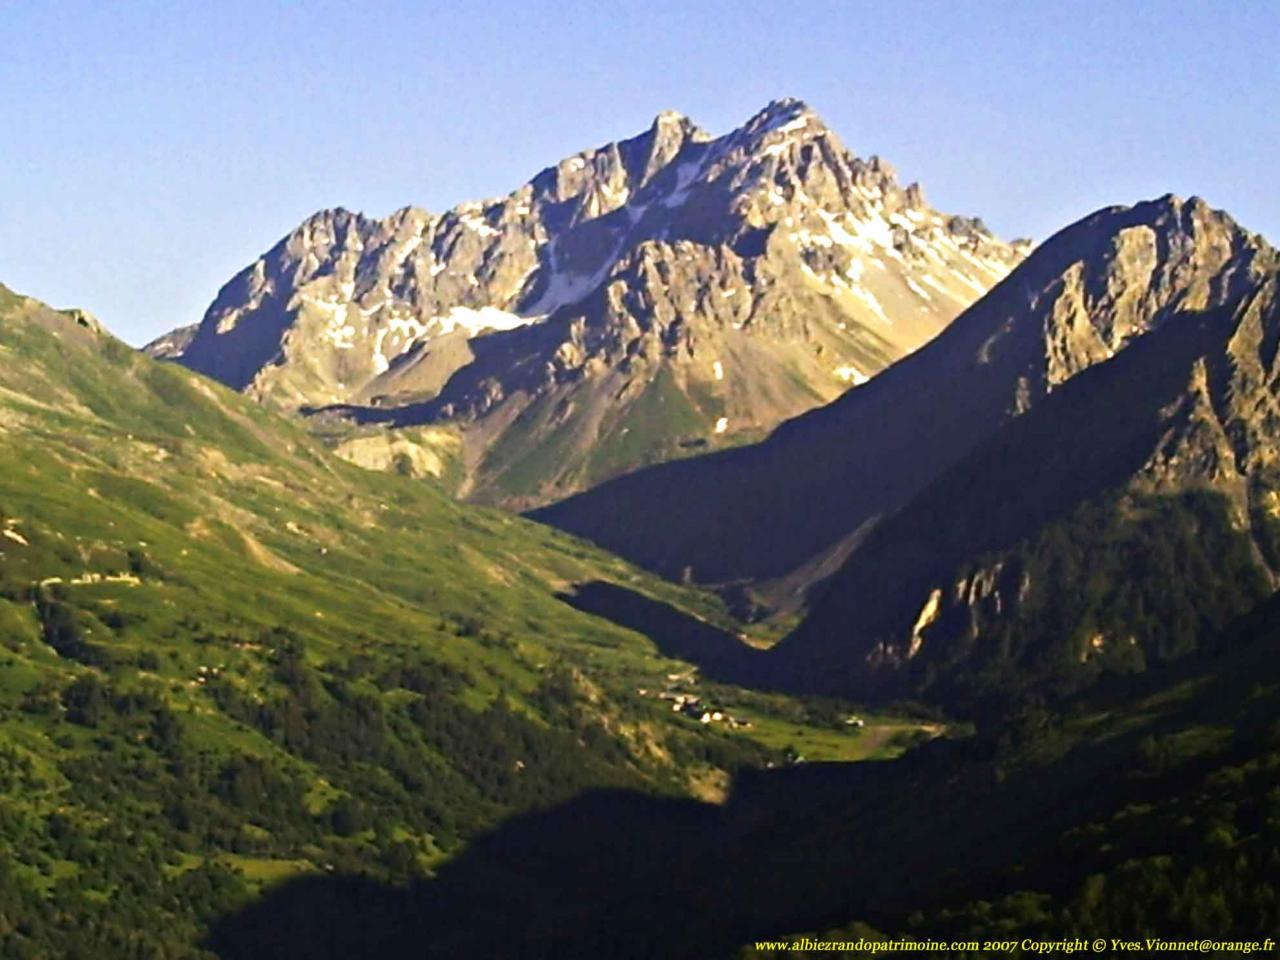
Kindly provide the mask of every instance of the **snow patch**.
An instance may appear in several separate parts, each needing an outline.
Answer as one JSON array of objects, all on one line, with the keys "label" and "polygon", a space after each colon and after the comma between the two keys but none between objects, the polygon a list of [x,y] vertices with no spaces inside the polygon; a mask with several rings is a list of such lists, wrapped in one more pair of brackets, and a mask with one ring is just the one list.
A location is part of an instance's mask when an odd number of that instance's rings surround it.
[{"label": "snow patch", "polygon": [[499,235],[499,231],[489,225],[487,221],[481,216],[471,213],[466,213],[460,219],[460,224],[475,233],[483,237],[495,236]]},{"label": "snow patch", "polygon": [[818,247],[829,248],[833,246],[833,237],[823,234],[815,234],[806,230],[794,231],[788,235],[792,242],[803,248],[811,248]]},{"label": "snow patch", "polygon": [[863,286],[854,284],[848,286],[849,291],[860,300],[882,321],[887,324],[893,323],[885,312],[878,299],[870,290]]},{"label": "snow patch", "polygon": [[534,323],[539,318],[519,316],[490,306],[486,306],[476,309],[456,305],[445,314],[431,318],[438,325],[442,336],[460,329],[464,330],[470,339],[485,330],[506,331]]},{"label": "snow patch", "polygon": [[933,297],[910,277],[905,277],[906,284],[916,295],[927,301],[931,301]]},{"label": "snow patch", "polygon": [[[335,349],[345,350],[353,348],[356,328],[349,320],[352,309],[350,303],[342,302],[332,295],[321,300],[303,296],[302,301],[305,306],[327,316],[327,324],[321,335],[326,337]],[[339,287],[348,298],[354,290],[354,283],[344,283]]]},{"label": "snow patch", "polygon": [[776,128],[777,132],[784,133],[802,130],[808,127],[809,123],[809,118],[802,115],[796,119],[786,123]]},{"label": "snow patch", "polygon": [[902,260],[901,255],[893,245],[893,231],[891,225],[881,217],[874,216],[866,219],[856,220],[846,214],[838,217],[825,210],[819,209],[818,213],[826,225],[829,234],[836,243],[866,252],[878,250],[895,259]]},{"label": "snow patch", "polygon": [[963,283],[975,290],[981,296],[986,294],[987,288],[977,280],[969,274],[963,271],[955,271],[956,277]]},{"label": "snow patch", "polygon": [[603,279],[608,267],[612,265],[611,257],[605,267],[591,275],[576,274],[558,271],[554,272],[543,294],[529,312],[533,314],[546,315],[563,306],[577,302],[589,294]]},{"label": "snow patch", "polygon": [[834,373],[837,378],[845,382],[850,383],[856,386],[867,382],[870,378],[857,368],[851,365],[843,365],[835,369]]},{"label": "snow patch", "polygon": [[776,105],[781,108],[769,116],[766,122],[762,123],[756,132],[757,137],[772,132],[788,132],[804,128],[808,125],[810,118],[804,110],[803,105],[796,102]]},{"label": "snow patch", "polygon": [[727,430],[728,424],[728,419],[725,417],[721,417],[716,420],[714,430],[715,434],[722,434]]},{"label": "snow patch", "polygon": [[549,283],[537,302],[529,307],[526,312],[531,317],[541,318],[564,306],[578,302],[598,287],[615,264],[626,238],[622,236],[616,241],[613,249],[602,259],[600,267],[592,274],[579,274],[555,269],[557,250],[553,239],[547,262],[552,271]]}]

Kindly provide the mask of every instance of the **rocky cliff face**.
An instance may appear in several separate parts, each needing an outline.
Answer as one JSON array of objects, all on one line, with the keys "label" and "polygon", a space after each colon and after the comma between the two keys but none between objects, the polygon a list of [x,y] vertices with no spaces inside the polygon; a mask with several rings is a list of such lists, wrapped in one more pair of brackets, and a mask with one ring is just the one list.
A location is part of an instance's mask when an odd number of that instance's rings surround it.
[{"label": "rocky cliff face", "polygon": [[1275,344],[1280,341],[1280,303],[1274,276],[1227,306],[1181,312],[1127,350],[1066,383],[1053,396],[956,464],[869,537],[831,580],[805,624],[779,648],[778,669],[800,683],[880,695],[926,695],[955,702],[1012,693],[1029,686],[1068,690],[1107,670],[1125,672],[1188,654],[1274,591],[1280,566],[1280,473],[1275,452],[1280,441],[1280,377]]},{"label": "rocky cliff face", "polygon": [[771,104],[738,130],[714,139],[679,114],[661,114],[644,134],[568,158],[503,199],[463,205],[439,216],[409,207],[379,221],[338,209],[312,217],[224,287],[178,359],[183,363],[286,409],[343,406],[342,415],[394,424],[454,421],[463,428],[470,495],[520,505],[553,499],[643,464],[759,437],[784,419],[831,400],[933,337],[1020,261],[1026,248],[997,241],[978,221],[941,214],[927,205],[918,186],[901,187],[885,162],[855,157],[804,103],[788,99]]},{"label": "rocky cliff face", "polygon": [[177,360],[183,355],[199,329],[198,323],[177,328],[146,344],[143,348],[144,352],[156,359],[167,360]]},{"label": "rocky cliff face", "polygon": [[1034,397],[1049,392],[1090,366],[1109,359],[1137,338],[1159,327],[1171,315],[1208,309],[1226,303],[1252,289],[1275,267],[1276,253],[1263,239],[1240,228],[1229,216],[1195,197],[1186,202],[1167,196],[1151,204],[1103,210],[1072,228],[1056,243],[1017,277],[1027,300],[1024,307],[1014,294],[983,307],[989,326],[974,325],[973,332],[986,336],[976,355],[982,363],[996,365],[1019,363],[1015,409],[1022,410]]},{"label": "rocky cliff face", "polygon": [[1278,256],[1270,246],[1200,200],[1164,199],[1099,211],[1049,239],[1000,284],[923,349],[829,405],[784,424],[765,442],[711,456],[637,472],[542,511],[537,516],[669,575],[717,582],[779,578],[818,557],[849,551],[871,525],[894,513],[1007,423],[1027,413],[1081,375],[1159,331],[1170,319],[1235,302],[1274,272]]},{"label": "rocky cliff face", "polygon": [[1199,202],[1164,201],[1159,217],[1113,231],[1111,240],[1061,274],[1061,282],[984,342],[983,362],[994,363],[1016,343],[1022,323],[1038,331],[1039,348],[1017,382],[1015,411],[1026,409],[947,468],[874,531],[830,580],[806,622],[779,650],[779,668],[803,684],[827,678],[841,690],[958,698],[1002,696],[1032,684],[1067,690],[1107,670],[1127,672],[1188,653],[1275,590],[1280,563],[1280,295],[1280,260],[1272,248]]}]

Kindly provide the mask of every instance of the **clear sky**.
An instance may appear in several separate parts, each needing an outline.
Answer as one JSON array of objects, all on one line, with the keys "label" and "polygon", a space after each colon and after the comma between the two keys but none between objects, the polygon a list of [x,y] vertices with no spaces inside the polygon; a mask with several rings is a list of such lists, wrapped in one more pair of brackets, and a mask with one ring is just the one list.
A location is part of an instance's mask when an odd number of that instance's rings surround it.
[{"label": "clear sky", "polygon": [[200,317],[222,283],[316,209],[340,205],[381,216],[409,203],[440,211],[463,200],[504,194],[568,153],[640,132],[661,109],[680,109],[715,134],[735,127],[775,96],[793,95],[808,101],[855,153],[885,156],[941,210],[982,216],[1000,235],[1042,238],[1098,206],[1168,193],[1198,194],[1280,243],[1280,2],[873,2],[547,2],[363,3],[309,2],[0,2],[0,282],[60,306],[84,306],[134,344]]}]

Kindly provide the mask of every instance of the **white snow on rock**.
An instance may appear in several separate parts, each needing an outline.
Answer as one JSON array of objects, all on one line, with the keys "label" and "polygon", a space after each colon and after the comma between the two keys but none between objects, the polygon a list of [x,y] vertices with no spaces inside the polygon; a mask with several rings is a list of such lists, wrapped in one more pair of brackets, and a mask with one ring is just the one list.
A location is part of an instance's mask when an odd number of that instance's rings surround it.
[{"label": "white snow on rock", "polygon": [[930,294],[926,291],[910,277],[908,275],[905,279],[908,287],[919,297],[927,301],[933,300]]},{"label": "white snow on rock", "polygon": [[842,365],[834,370],[835,376],[839,379],[846,382],[851,383],[856,386],[868,381],[869,377],[856,367],[851,365]]},{"label": "white snow on rock", "polygon": [[478,309],[457,306],[450,309],[446,314],[432,318],[439,326],[442,335],[451,333],[458,329],[463,329],[468,337],[473,337],[486,330],[505,331],[528,325],[540,318],[520,316],[489,306],[485,306]]}]

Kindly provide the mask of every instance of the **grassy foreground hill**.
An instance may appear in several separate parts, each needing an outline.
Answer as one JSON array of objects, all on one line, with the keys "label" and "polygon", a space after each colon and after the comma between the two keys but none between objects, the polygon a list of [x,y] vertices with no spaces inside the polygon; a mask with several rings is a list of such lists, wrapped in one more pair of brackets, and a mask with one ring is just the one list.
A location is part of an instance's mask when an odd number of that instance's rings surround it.
[{"label": "grassy foreground hill", "polygon": [[787,716],[808,730],[806,707],[756,695],[751,730],[699,723],[639,689],[655,690],[689,669],[639,634],[577,609],[564,599],[578,583],[612,584],[693,623],[724,619],[713,600],[663,583],[573,539],[514,517],[459,504],[431,484],[358,469],[332,456],[300,428],[194,373],[138,355],[78,311],[60,312],[0,288],[0,954],[9,957],[170,957],[196,955],[205,925],[266,885],[292,875],[352,872],[394,883],[427,872],[505,816],[565,800],[587,787],[626,787],[648,793],[715,797],[732,770],[784,758],[774,739]]}]

